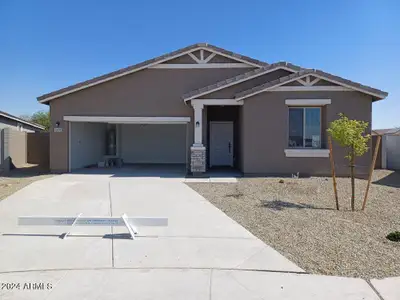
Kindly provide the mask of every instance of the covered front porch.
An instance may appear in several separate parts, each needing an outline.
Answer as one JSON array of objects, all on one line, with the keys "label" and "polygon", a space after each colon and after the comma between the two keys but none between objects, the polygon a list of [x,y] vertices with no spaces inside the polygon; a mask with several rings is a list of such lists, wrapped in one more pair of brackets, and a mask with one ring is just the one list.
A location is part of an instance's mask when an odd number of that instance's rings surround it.
[{"label": "covered front porch", "polygon": [[190,172],[194,175],[204,175],[205,172],[230,172],[234,171],[238,172],[241,168],[241,107],[243,102],[232,99],[192,99],[191,104],[194,110],[194,142],[190,149]]}]

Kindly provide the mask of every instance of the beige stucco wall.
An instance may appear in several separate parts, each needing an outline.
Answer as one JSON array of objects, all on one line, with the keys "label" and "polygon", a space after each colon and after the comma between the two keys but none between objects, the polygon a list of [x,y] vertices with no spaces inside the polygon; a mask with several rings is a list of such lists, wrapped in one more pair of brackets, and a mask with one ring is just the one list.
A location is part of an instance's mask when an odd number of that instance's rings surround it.
[{"label": "beige stucco wall", "polygon": [[[327,128],[330,122],[337,118],[338,113],[343,112],[350,118],[367,121],[371,124],[372,97],[356,92],[265,92],[244,100],[241,114],[242,150],[242,172],[249,174],[288,174],[300,172],[300,174],[329,175],[330,171],[329,158],[287,158],[283,150],[287,148],[288,140],[288,108],[285,104],[285,99],[314,98],[330,98],[332,103],[326,106],[323,113],[323,128]],[[334,143],[334,157],[338,175],[348,175],[348,162],[344,159],[344,151]],[[366,174],[371,160],[371,150],[368,153],[356,160],[358,174]],[[326,143],[326,133],[322,141]]]},{"label": "beige stucco wall", "polygon": [[[242,68],[238,69],[176,69],[172,70],[158,69],[147,69],[67,95],[50,102],[50,109],[52,126],[50,136],[50,166],[52,171],[68,171],[68,124],[62,118],[67,115],[127,116],[142,116],[155,117],[159,116],[170,117],[189,117],[193,120],[193,109],[190,105],[186,105],[182,99],[183,94],[195,89],[203,87],[224,79],[229,78],[250,70]],[[189,126],[189,143],[193,143],[193,125],[192,122]],[[54,127],[58,120],[63,132],[54,132]]]},{"label": "beige stucco wall", "polygon": [[31,164],[37,164],[43,169],[49,169],[49,132],[36,132],[34,133],[27,133],[27,162]]},{"label": "beige stucco wall", "polygon": [[49,164],[49,134],[44,132],[26,132],[20,131],[10,128],[6,128],[1,130],[0,131],[0,169],[7,172],[14,167],[22,167],[28,163],[31,164],[37,164],[42,169],[48,170]]},{"label": "beige stucco wall", "polygon": [[4,160],[11,159],[11,163],[16,167],[21,167],[27,163],[27,133],[16,130],[9,128],[4,129],[4,138],[3,142],[4,148]]}]

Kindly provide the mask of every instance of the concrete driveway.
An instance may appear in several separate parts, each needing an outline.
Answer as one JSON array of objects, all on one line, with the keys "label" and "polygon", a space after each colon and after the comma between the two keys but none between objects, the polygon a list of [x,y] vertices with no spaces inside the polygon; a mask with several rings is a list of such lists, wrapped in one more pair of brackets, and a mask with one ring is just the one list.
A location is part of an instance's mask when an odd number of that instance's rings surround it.
[{"label": "concrete driveway", "polygon": [[[0,287],[0,299],[118,299],[128,295],[135,299],[255,299],[272,297],[282,299],[380,299],[365,281],[357,279],[310,275],[304,274],[303,270],[258,239],[215,207],[185,184],[185,178],[178,173],[160,175],[123,172],[119,173],[83,174],[66,174],[36,182],[0,202],[0,283],[9,283]],[[76,227],[67,239],[61,239],[60,235],[69,231],[70,227],[58,227],[16,226],[17,216],[36,215],[74,216],[80,213],[84,216],[119,216],[125,213],[129,216],[157,216],[169,218],[169,227],[141,227],[138,240],[128,240],[125,227]],[[28,289],[25,283],[44,283],[35,289]]]}]

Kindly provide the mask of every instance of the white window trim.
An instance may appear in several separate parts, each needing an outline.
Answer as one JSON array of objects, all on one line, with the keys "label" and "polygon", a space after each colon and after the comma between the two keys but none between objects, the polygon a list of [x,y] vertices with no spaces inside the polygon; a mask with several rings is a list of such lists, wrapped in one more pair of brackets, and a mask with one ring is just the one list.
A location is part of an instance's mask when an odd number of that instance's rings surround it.
[{"label": "white window trim", "polygon": [[[322,111],[321,107],[316,107],[298,106],[300,107],[295,106],[294,108],[302,108],[303,110],[303,145],[305,145],[305,131],[306,121],[305,123],[306,117],[306,108],[319,108],[320,112],[320,122],[322,121]],[[314,148],[308,147],[302,146],[304,147],[290,148],[290,147],[287,149],[299,149],[297,150],[310,149],[319,150],[322,148]],[[320,123],[320,143],[320,147],[322,147],[322,143],[321,139],[322,135],[322,123]],[[289,133],[287,137],[288,139],[289,142]],[[288,113],[290,108],[289,106]],[[290,118],[289,121],[290,123]]]},{"label": "white window trim", "polygon": [[331,104],[331,99],[286,99],[285,102],[286,105],[295,106],[305,106],[309,105],[310,106],[322,106],[326,105]]},{"label": "white window trim", "polygon": [[308,157],[315,158],[322,157],[324,158],[329,157],[329,149],[324,149],[308,148],[304,148],[298,149],[300,148],[290,149],[290,148],[284,150],[286,158],[287,157]]}]

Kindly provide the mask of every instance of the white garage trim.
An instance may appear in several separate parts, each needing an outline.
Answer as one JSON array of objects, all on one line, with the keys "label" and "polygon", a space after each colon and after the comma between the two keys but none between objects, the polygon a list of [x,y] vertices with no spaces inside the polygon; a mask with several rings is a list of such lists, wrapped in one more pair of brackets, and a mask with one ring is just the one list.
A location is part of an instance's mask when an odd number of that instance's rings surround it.
[{"label": "white garage trim", "polygon": [[100,122],[122,124],[185,124],[190,122],[190,117],[125,117],[103,116],[64,116],[64,121],[77,122]]}]

